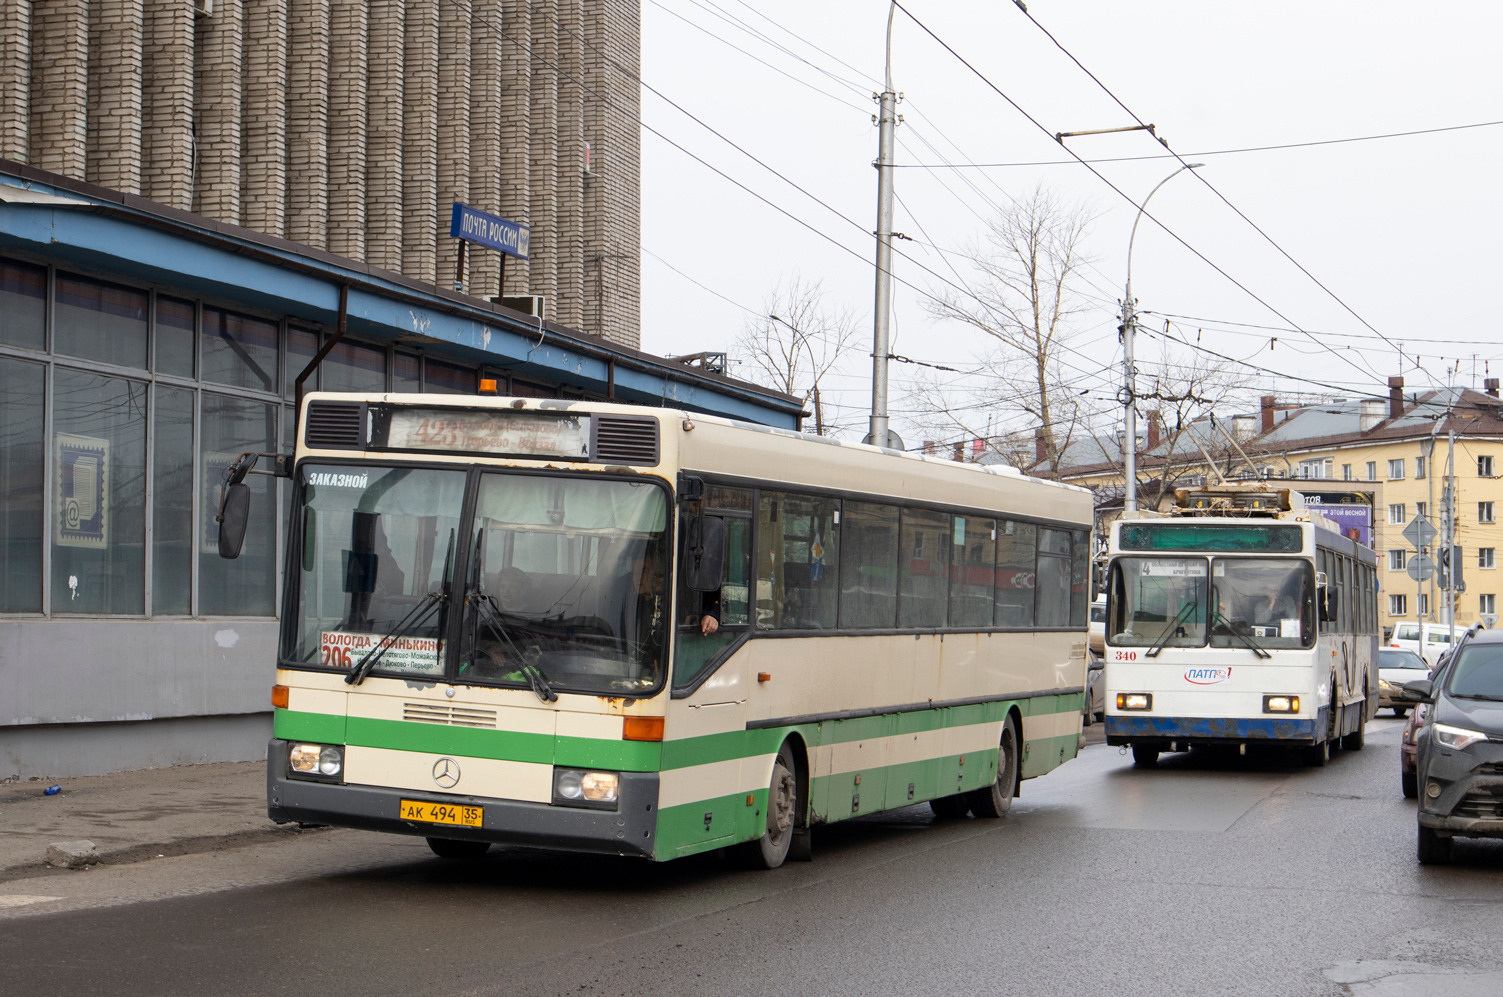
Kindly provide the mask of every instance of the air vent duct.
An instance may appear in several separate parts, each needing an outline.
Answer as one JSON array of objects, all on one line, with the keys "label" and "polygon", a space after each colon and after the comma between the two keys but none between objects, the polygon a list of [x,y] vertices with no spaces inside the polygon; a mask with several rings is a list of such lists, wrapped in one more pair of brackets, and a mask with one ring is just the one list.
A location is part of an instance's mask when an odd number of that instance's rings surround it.
[{"label": "air vent duct", "polygon": [[659,461],[659,425],[656,419],[638,417],[599,415],[594,420],[591,447],[592,460],[597,463],[656,465]]},{"label": "air vent duct", "polygon": [[366,404],[359,402],[314,401],[309,403],[306,410],[305,431],[305,443],[310,449],[340,449],[365,450],[365,420]]}]

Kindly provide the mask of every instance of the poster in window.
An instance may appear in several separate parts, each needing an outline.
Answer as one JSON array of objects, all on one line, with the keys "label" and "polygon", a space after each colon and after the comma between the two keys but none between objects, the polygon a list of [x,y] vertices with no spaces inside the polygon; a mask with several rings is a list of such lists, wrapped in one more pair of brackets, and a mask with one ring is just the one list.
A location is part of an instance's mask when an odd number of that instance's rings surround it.
[{"label": "poster in window", "polygon": [[104,549],[108,547],[109,507],[109,440],[58,433],[55,437],[57,494],[56,509],[56,542],[60,546]]}]

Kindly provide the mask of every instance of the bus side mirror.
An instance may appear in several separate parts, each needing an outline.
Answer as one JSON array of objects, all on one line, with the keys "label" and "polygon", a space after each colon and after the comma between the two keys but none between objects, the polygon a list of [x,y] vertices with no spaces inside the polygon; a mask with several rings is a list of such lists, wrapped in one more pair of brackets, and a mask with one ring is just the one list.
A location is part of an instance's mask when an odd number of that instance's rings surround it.
[{"label": "bus side mirror", "polygon": [[1319,609],[1319,617],[1322,622],[1330,622],[1337,619],[1339,607],[1339,591],[1328,585],[1317,589],[1317,601]]},{"label": "bus side mirror", "polygon": [[720,588],[724,578],[725,528],[724,520],[717,517],[699,515],[687,520],[686,533],[681,570],[685,585],[690,591],[713,592]]},{"label": "bus side mirror", "polygon": [[250,487],[242,482],[232,484],[227,484],[221,502],[221,508],[216,520],[219,526],[218,539],[218,553],[221,558],[236,559],[241,552],[249,518]]}]

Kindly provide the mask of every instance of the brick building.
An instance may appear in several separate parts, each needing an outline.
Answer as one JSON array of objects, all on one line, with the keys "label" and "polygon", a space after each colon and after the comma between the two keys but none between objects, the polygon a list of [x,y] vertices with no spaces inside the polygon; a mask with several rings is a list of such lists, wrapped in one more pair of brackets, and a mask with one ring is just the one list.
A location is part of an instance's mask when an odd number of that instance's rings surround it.
[{"label": "brick building", "polygon": [[[214,516],[224,466],[240,451],[289,451],[298,378],[311,390],[474,393],[481,377],[497,379],[503,394],[668,405],[796,430],[803,415],[799,399],[638,351],[638,6],[631,0],[0,0],[0,779],[262,756],[270,733],[268,690],[273,680],[291,482],[255,475],[253,540],[236,561],[217,558]],[[463,289],[453,290],[454,242],[447,236],[450,202],[460,200],[532,226],[531,258],[509,260],[502,303],[499,259],[475,250]],[[507,307],[513,296],[546,298],[546,315]],[[88,481],[89,536],[79,534],[81,481]]]},{"label": "brick building", "polygon": [[456,247],[447,230],[449,204],[460,200],[532,227],[531,259],[510,261],[502,289],[497,255],[474,254],[463,286],[473,297],[536,296],[546,300],[547,316],[570,328],[633,348],[640,345],[639,6],[636,0],[472,0],[0,0],[0,157],[447,287],[453,283]]}]

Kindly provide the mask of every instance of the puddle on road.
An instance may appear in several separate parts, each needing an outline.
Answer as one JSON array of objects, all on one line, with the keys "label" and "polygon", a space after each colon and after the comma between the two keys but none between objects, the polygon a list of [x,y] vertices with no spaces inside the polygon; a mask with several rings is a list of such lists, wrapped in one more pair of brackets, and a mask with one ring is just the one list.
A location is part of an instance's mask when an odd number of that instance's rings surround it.
[{"label": "puddle on road", "polygon": [[1405,961],[1361,960],[1342,964],[1325,971],[1326,978],[1343,985],[1354,997],[1494,997],[1503,992],[1503,970],[1481,970]]}]

